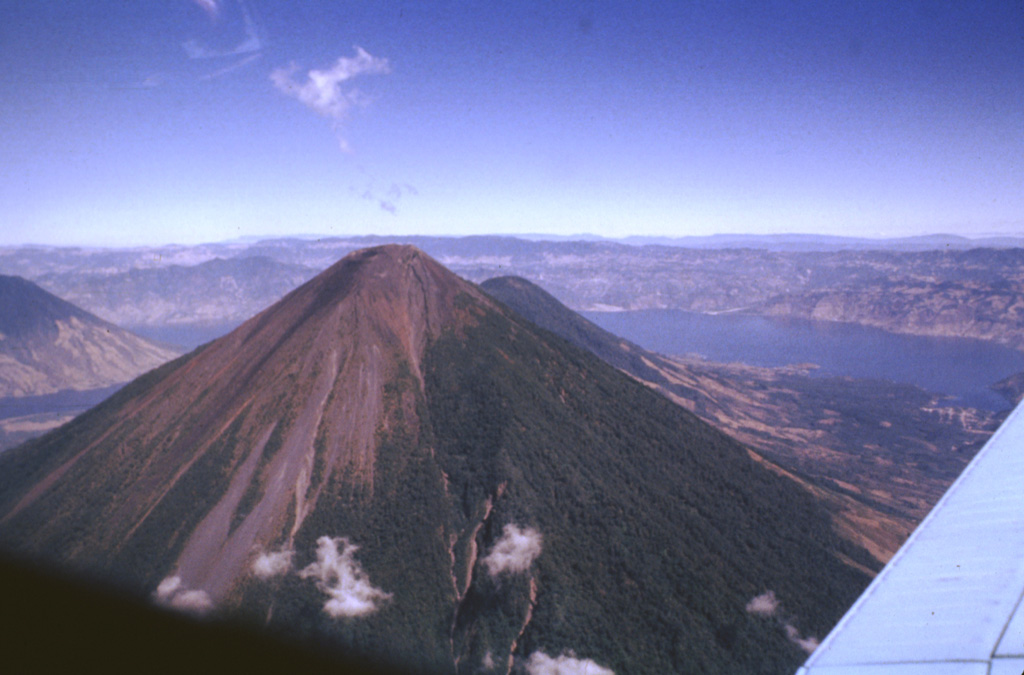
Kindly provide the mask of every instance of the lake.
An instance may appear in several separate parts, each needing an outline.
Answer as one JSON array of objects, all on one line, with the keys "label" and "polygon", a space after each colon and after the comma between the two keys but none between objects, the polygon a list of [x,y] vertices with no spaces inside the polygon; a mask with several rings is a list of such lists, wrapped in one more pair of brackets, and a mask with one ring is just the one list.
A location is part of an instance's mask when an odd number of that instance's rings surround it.
[{"label": "lake", "polygon": [[913,384],[932,392],[952,395],[959,404],[994,410],[1010,408],[1009,402],[988,387],[993,384],[1024,369],[1024,354],[1009,348],[974,339],[897,335],[878,329],[851,324],[730,314],[709,315],[675,310],[641,310],[618,312],[583,312],[584,316],[603,328],[650,350],[671,355],[694,354],[715,362],[734,362],[767,367],[812,363],[819,366],[816,376],[846,376]]},{"label": "lake", "polygon": [[193,324],[159,326],[141,325],[128,326],[128,330],[144,338],[189,351],[229,333],[240,324],[240,321],[220,324]]},{"label": "lake", "polygon": [[83,391],[73,390],[67,390],[51,394],[19,397],[10,397],[0,398],[0,419],[48,413],[79,413],[98,404],[116,392],[123,385],[117,385]]}]

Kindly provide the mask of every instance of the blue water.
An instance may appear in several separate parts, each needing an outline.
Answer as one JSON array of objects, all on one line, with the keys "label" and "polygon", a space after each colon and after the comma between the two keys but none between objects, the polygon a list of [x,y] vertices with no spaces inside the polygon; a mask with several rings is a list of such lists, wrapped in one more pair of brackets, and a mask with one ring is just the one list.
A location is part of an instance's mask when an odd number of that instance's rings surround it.
[{"label": "blue water", "polygon": [[0,419],[47,413],[78,413],[98,404],[120,389],[121,385],[117,385],[95,389],[82,391],[67,390],[52,394],[32,396],[0,398]]},{"label": "blue water", "polygon": [[129,326],[128,329],[139,336],[188,351],[223,336],[238,326],[241,322],[231,322],[222,324],[217,324],[150,326],[143,325]]},{"label": "blue water", "polygon": [[1024,354],[1008,348],[975,339],[928,337],[892,334],[878,329],[849,324],[728,314],[710,315],[673,310],[642,310],[625,312],[585,312],[586,317],[603,328],[650,350],[673,355],[695,354],[716,362],[735,362],[768,367],[808,363],[820,366],[815,375],[879,379],[912,384],[932,392],[953,396],[958,404],[994,410],[1003,410],[1011,407],[1008,401],[990,389],[991,385],[1024,369]]}]

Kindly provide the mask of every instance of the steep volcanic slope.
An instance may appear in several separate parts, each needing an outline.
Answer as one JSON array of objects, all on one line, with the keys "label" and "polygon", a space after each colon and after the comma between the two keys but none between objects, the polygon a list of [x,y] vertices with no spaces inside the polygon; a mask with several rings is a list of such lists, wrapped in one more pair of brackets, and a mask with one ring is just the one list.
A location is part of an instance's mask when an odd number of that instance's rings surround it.
[{"label": "steep volcanic slope", "polygon": [[290,635],[358,654],[377,654],[418,672],[509,672],[515,662],[531,668],[600,666],[618,673],[792,672],[815,636],[824,634],[868,581],[840,558],[867,557],[834,536],[826,514],[802,491],[756,464],[743,447],[599,360],[514,315],[413,247],[387,246],[354,253],[225,337],[140,379],[63,429],[0,456],[0,545],[21,554],[52,558],[124,584],[179,609],[238,617]]},{"label": "steep volcanic slope", "polygon": [[0,276],[0,397],[40,395],[70,389],[83,390],[104,387],[125,382],[175,357],[178,353],[150,342],[108,323],[45,291],[33,283],[19,277]]},{"label": "steep volcanic slope", "polygon": [[668,357],[649,351],[608,332],[569,309],[537,285],[518,277],[495,277],[480,284],[483,289],[521,315],[592,353],[650,386],[756,450],[764,461],[793,476],[832,511],[837,530],[850,540],[866,547],[882,564],[888,560],[998,426],[1003,416],[986,411],[950,407],[938,396],[910,386],[875,381],[811,377],[791,369],[770,369]]},{"label": "steep volcanic slope", "polygon": [[540,326],[557,334],[574,344],[591,352],[612,365],[645,381],[661,384],[669,383],[653,361],[661,359],[660,355],[648,351],[598,326],[567,307],[540,286],[521,277],[503,276],[485,280],[480,285],[488,294],[502,302],[519,314]]}]

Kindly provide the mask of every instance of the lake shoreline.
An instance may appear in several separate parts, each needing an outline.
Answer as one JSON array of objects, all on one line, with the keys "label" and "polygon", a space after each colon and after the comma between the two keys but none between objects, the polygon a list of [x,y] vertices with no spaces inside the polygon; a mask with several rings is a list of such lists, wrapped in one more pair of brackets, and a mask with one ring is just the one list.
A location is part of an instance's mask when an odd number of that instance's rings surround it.
[{"label": "lake shoreline", "polygon": [[762,367],[802,367],[810,377],[851,377],[861,379],[876,379],[915,385],[927,391],[950,396],[953,404],[999,411],[1012,407],[1010,401],[991,388],[997,383],[1024,370],[1024,354],[1008,347],[973,338],[941,337],[902,334],[862,325],[787,317],[769,317],[731,312],[710,314],[667,309],[663,310],[585,311],[582,315],[604,329],[653,351],[676,356],[693,356],[719,363],[733,362]]}]

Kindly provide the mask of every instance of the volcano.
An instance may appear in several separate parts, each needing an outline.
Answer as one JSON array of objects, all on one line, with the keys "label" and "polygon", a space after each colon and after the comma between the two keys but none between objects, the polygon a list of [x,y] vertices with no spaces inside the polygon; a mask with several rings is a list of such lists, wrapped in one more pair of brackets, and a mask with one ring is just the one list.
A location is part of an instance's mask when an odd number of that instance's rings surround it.
[{"label": "volcano", "polygon": [[146,374],[67,426],[0,456],[0,548],[23,557],[48,560],[190,614],[245,623],[316,646],[378,660],[408,673],[514,672],[667,673],[792,672],[868,583],[867,575],[843,561],[863,555],[833,533],[828,514],[795,484],[760,467],[740,444],[581,349],[530,323],[410,245],[356,251],[218,341]]},{"label": "volcano", "polygon": [[181,354],[151,342],[109,323],[82,309],[53,295],[31,282],[20,277],[0,275],[0,397],[44,395],[66,390],[89,390],[124,383]]}]

